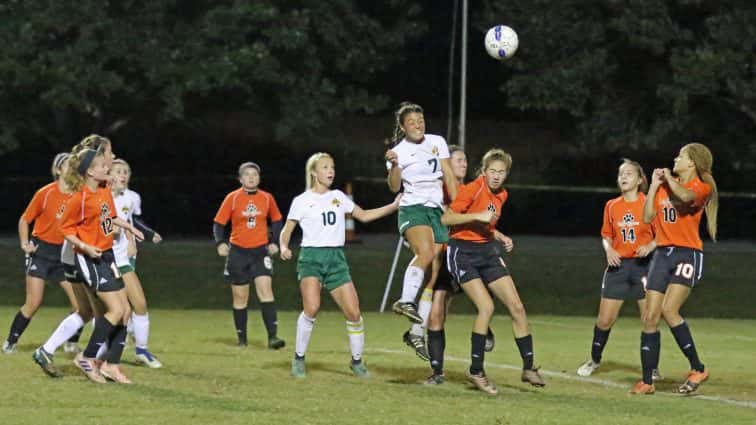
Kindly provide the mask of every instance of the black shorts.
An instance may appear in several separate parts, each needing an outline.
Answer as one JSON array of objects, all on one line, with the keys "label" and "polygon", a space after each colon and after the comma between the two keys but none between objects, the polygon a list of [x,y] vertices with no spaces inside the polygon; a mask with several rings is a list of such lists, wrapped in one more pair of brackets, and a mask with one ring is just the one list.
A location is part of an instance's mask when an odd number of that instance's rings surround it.
[{"label": "black shorts", "polygon": [[447,247],[445,251],[441,255],[441,266],[434,287],[434,291],[438,290],[442,291],[446,291],[452,294],[455,294],[461,292],[460,286],[454,281],[453,277],[449,271],[447,263],[447,258],[446,251],[448,251]]},{"label": "black shorts", "polygon": [[511,275],[510,274],[501,256],[499,244],[495,242],[482,243],[482,244],[452,239],[451,238],[447,252],[447,267],[455,282],[461,285],[473,279],[480,279],[487,285],[503,277]]},{"label": "black shorts", "polygon": [[76,259],[78,272],[88,286],[97,292],[108,292],[117,291],[124,288],[124,285],[115,262],[113,251],[111,249],[102,252],[102,255],[98,258],[92,258],[84,254],[76,253]]},{"label": "black shorts", "polygon": [[62,244],[52,244],[33,238],[31,241],[37,246],[37,250],[30,255],[25,255],[25,274],[46,281],[58,283],[66,280],[64,274],[63,265],[61,262],[61,254]]},{"label": "black shorts", "polygon": [[602,282],[601,291],[602,298],[621,300],[637,300],[645,298],[645,282],[649,267],[650,258],[623,258],[619,267],[610,266],[605,270]]},{"label": "black shorts", "polygon": [[647,290],[654,290],[662,293],[666,292],[669,283],[686,285],[693,288],[702,277],[703,269],[703,252],[695,249],[682,247],[666,246],[664,247],[657,247],[653,255],[650,266],[647,279]]},{"label": "black shorts", "polygon": [[273,272],[273,263],[272,258],[268,255],[267,244],[256,248],[242,248],[232,244],[225,264],[224,273],[227,282],[234,285],[244,285],[248,284],[256,278],[260,276],[272,276]]},{"label": "black shorts", "polygon": [[85,283],[84,279],[79,272],[77,266],[63,263],[63,269],[66,281],[73,284],[81,284]]}]

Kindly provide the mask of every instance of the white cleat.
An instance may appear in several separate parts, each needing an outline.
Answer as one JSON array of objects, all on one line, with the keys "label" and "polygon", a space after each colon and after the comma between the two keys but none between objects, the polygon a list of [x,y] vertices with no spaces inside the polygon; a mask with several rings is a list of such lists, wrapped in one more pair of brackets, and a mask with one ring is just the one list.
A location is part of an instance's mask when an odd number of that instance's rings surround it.
[{"label": "white cleat", "polygon": [[595,362],[592,360],[588,360],[580,366],[577,370],[577,375],[584,377],[591,376],[593,372],[599,368],[600,364]]},{"label": "white cleat", "polygon": [[79,346],[75,343],[71,342],[68,342],[64,343],[63,348],[64,353],[73,354],[77,354],[82,351],[81,350]]},{"label": "white cleat", "polygon": [[14,344],[9,343],[7,340],[3,342],[1,352],[2,350],[2,353],[7,355],[14,354],[17,352],[17,346],[14,342]]},{"label": "white cleat", "polygon": [[154,369],[161,368],[162,364],[149,350],[145,349],[137,349],[135,357],[136,362],[143,365]]}]

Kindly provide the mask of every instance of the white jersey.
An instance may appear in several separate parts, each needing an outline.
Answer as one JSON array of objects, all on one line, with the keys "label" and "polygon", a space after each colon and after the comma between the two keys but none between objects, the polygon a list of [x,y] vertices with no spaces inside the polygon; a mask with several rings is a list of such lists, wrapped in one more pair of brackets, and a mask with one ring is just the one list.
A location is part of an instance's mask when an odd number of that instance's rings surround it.
[{"label": "white jersey", "polygon": [[[401,170],[401,177],[404,189],[399,206],[421,205],[441,208],[443,203],[443,175],[441,163],[442,158],[447,160],[450,156],[447,144],[444,138],[438,135],[426,134],[424,140],[418,144],[410,142],[404,139],[391,149],[398,155],[398,165]],[[391,170],[391,163],[387,161],[387,169]]]},{"label": "white jersey", "polygon": [[286,220],[297,220],[303,232],[302,247],[342,247],[345,242],[345,214],[351,213],[356,205],[341,190],[331,190],[321,195],[309,190],[294,198]]},{"label": "white jersey", "polygon": [[[127,189],[121,193],[113,196],[115,206],[118,218],[133,224],[133,215],[141,215],[141,197],[137,192]],[[128,239],[125,230],[122,229],[114,239],[113,249],[117,267],[125,266],[129,264],[128,249]]]}]

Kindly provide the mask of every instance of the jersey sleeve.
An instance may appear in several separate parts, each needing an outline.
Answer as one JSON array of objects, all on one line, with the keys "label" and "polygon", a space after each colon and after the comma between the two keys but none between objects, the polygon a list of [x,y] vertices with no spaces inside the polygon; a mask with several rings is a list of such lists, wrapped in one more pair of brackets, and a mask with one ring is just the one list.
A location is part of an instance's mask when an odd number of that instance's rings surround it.
[{"label": "jersey sleeve", "polygon": [[693,203],[693,207],[699,207],[704,206],[707,202],[711,193],[711,186],[705,183],[701,182],[697,182],[688,189],[694,192],[695,196]]},{"label": "jersey sleeve", "polygon": [[232,214],[233,193],[226,196],[215,216],[213,221],[224,226],[228,224]]},{"label": "jersey sleeve", "polygon": [[43,209],[44,199],[46,192],[42,190],[38,190],[34,195],[23,214],[23,218],[27,223],[31,223],[42,213]]},{"label": "jersey sleeve", "polygon": [[136,192],[132,192],[134,193],[134,196],[133,215],[139,216],[143,214],[141,208],[142,203],[141,196]]},{"label": "jersey sleeve", "polygon": [[274,197],[270,194],[268,194],[269,200],[270,201],[269,206],[268,216],[271,222],[279,221],[283,218],[279,208],[276,202]]},{"label": "jersey sleeve", "polygon": [[354,209],[355,205],[355,203],[345,194],[342,191],[338,190],[337,195],[342,204],[343,209],[345,213],[352,213]]},{"label": "jersey sleeve", "polygon": [[61,232],[64,236],[72,235],[76,235],[76,227],[81,219],[81,192],[78,192],[67,200],[63,213],[59,221],[59,224]]},{"label": "jersey sleeve", "polygon": [[302,210],[302,203],[301,195],[294,198],[291,205],[287,216],[287,220],[301,221],[305,211]]},{"label": "jersey sleeve", "polygon": [[610,212],[611,200],[605,204],[603,215],[603,223],[601,229],[601,236],[604,238],[613,239],[614,234],[611,220],[611,216]]},{"label": "jersey sleeve", "polygon": [[449,206],[453,212],[460,213],[466,213],[473,203],[476,194],[480,188],[476,181],[459,187],[458,192],[456,197]]},{"label": "jersey sleeve", "polygon": [[450,155],[447,142],[444,138],[439,136],[438,151],[439,149],[439,158],[442,159],[446,159],[450,158]]}]

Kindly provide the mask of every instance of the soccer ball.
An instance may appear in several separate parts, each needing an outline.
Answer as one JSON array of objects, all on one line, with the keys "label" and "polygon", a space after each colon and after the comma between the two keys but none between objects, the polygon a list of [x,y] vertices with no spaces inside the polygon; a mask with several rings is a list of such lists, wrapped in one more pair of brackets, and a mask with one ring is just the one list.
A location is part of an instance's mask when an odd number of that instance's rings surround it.
[{"label": "soccer ball", "polygon": [[506,60],[514,56],[519,44],[517,33],[510,27],[503,25],[498,25],[489,29],[485,37],[485,47],[488,54],[496,60]]}]

